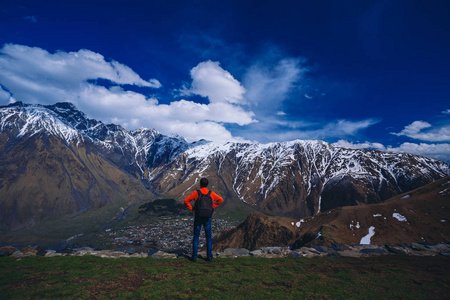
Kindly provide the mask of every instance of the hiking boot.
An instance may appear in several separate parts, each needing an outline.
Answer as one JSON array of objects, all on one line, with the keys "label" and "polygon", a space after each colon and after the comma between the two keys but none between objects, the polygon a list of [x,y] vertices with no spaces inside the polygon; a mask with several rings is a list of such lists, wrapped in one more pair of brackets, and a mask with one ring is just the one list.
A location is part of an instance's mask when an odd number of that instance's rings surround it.
[{"label": "hiking boot", "polygon": [[208,262],[210,262],[214,259],[211,257],[207,257],[206,260]]}]

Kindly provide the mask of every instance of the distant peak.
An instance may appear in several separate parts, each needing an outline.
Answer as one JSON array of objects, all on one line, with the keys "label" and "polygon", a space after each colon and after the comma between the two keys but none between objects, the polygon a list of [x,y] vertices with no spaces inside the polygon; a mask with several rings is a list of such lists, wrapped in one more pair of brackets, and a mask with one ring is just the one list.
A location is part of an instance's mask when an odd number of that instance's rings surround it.
[{"label": "distant peak", "polygon": [[13,103],[0,107],[16,107],[20,108],[25,107],[41,107],[52,110],[73,110],[78,111],[78,110],[74,104],[69,102],[59,102],[52,105],[48,105],[32,104],[23,103],[22,101],[18,101]]},{"label": "distant peak", "polygon": [[25,107],[29,105],[27,104],[22,103],[24,102],[19,101],[17,102],[15,102],[8,105],[2,107]]},{"label": "distant peak", "polygon": [[132,133],[138,133],[149,132],[153,133],[158,134],[160,133],[155,129],[152,129],[143,127],[141,127],[137,128],[138,129],[132,131]]},{"label": "distant peak", "polygon": [[70,102],[58,102],[58,103],[51,105],[45,107],[52,109],[50,108],[56,108],[68,110],[78,110],[74,104]]}]

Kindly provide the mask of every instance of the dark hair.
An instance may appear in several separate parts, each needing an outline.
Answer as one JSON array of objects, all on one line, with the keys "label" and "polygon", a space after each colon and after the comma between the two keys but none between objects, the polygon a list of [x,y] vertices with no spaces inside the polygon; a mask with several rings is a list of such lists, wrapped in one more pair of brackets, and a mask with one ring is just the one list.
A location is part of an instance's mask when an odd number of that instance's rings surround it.
[{"label": "dark hair", "polygon": [[200,181],[200,187],[207,187],[209,182],[207,178],[202,178]]}]

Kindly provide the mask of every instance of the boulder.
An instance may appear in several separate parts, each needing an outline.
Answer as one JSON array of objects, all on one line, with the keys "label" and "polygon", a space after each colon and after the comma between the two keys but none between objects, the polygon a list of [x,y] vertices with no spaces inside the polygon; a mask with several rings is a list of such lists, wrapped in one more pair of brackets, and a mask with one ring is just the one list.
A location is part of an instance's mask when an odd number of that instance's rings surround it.
[{"label": "boulder", "polygon": [[173,253],[169,253],[161,251],[159,251],[157,252],[150,257],[154,258],[158,258],[156,259],[163,258],[168,258],[172,259],[177,258],[177,255]]},{"label": "boulder", "polygon": [[240,249],[234,248],[228,248],[224,250],[224,254],[229,257],[233,257],[248,256],[250,255],[250,251],[244,248],[238,248]]},{"label": "boulder", "polygon": [[344,257],[352,257],[357,258],[366,256],[365,254],[358,251],[348,250],[343,250],[345,251],[341,251],[337,252],[339,256]]},{"label": "boulder", "polygon": [[442,243],[438,244],[429,246],[429,248],[432,252],[433,251],[443,254],[441,253],[449,253],[450,251],[450,244],[445,244]]},{"label": "boulder", "polygon": [[96,251],[92,250],[80,250],[73,253],[73,255],[78,256],[92,255],[96,255]]},{"label": "boulder", "polygon": [[144,252],[139,253],[135,252],[137,253],[134,253],[128,256],[131,258],[143,258],[148,257],[148,254],[146,253],[142,253]]},{"label": "boulder", "polygon": [[253,250],[255,251],[251,251],[248,253],[252,256],[258,257],[262,255],[263,251],[262,253],[262,250]]},{"label": "boulder", "polygon": [[412,251],[411,248],[410,248],[405,245],[401,244],[393,245],[387,244],[386,247],[387,250],[395,254],[403,254],[410,255]]}]

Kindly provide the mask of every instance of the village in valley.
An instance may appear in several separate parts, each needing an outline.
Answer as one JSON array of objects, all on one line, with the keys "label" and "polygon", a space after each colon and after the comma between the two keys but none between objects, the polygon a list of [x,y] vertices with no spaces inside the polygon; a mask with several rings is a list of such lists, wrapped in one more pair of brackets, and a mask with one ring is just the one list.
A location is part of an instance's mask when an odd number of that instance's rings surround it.
[{"label": "village in valley", "polygon": [[[189,249],[192,247],[193,227],[193,217],[181,216],[169,216],[165,217],[159,217],[158,221],[143,225],[129,226],[123,229],[106,229],[105,246],[113,248],[143,247],[148,248],[163,249]],[[219,219],[213,218],[212,223],[212,236],[238,225],[238,222],[229,220]],[[203,228],[200,238],[200,244],[205,240],[204,231]]]}]

